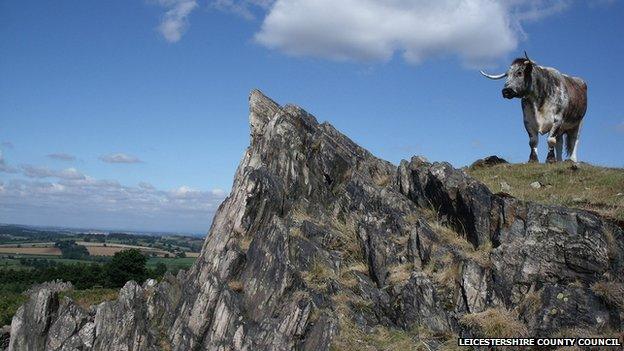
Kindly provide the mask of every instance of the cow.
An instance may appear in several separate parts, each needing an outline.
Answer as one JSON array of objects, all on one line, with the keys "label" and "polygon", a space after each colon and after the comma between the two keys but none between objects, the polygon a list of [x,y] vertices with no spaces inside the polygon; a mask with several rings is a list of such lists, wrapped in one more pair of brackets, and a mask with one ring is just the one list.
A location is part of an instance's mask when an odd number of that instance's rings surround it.
[{"label": "cow", "polygon": [[553,68],[540,66],[530,59],[525,51],[525,57],[515,59],[505,74],[491,75],[481,71],[481,74],[488,78],[496,80],[506,78],[502,92],[502,96],[507,99],[520,98],[523,113],[524,125],[529,137],[529,145],[531,150],[528,162],[538,162],[537,150],[539,135],[548,133],[548,145],[549,151],[545,162],[551,163],[562,160],[562,150],[565,136],[567,154],[570,160],[576,163],[580,129],[587,109],[587,84],[580,78],[566,75]]}]

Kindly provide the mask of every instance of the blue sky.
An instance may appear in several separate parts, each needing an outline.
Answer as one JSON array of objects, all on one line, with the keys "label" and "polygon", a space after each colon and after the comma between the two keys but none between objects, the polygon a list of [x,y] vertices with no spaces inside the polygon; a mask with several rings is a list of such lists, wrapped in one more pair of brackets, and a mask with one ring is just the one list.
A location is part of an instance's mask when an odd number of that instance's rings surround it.
[{"label": "blue sky", "polygon": [[[529,152],[518,100],[506,101],[500,96],[501,82],[488,81],[477,73],[482,68],[498,73],[526,49],[534,61],[586,79],[589,86],[589,107],[581,137],[579,160],[601,165],[624,167],[624,100],[621,96],[624,20],[624,6],[621,1],[504,0],[423,1],[383,0],[174,0],[48,1],[2,0],[0,8],[0,222],[142,230],[206,232],[216,209],[230,188],[234,172],[249,141],[247,95],[252,88],[258,88],[280,103],[295,103],[332,124],[378,156],[396,163],[415,154],[461,166],[493,153],[515,162],[525,162]],[[545,139],[540,140],[540,158],[546,155]]]}]

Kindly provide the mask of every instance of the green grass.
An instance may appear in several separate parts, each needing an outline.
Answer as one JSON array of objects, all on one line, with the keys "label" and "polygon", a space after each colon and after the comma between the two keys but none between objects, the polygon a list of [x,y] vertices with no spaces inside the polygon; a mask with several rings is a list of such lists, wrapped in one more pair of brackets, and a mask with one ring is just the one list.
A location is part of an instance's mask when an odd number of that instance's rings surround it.
[{"label": "green grass", "polygon": [[[512,188],[508,192],[513,196],[525,200],[554,205],[560,205],[593,211],[607,217],[624,222],[624,169],[599,167],[581,163],[576,171],[568,161],[554,164],[505,164],[475,169],[466,169],[467,173],[486,184],[493,193],[502,191],[501,183],[506,182]],[[537,189],[530,186],[534,182],[539,182],[543,185]]]},{"label": "green grass", "polygon": [[12,317],[20,306],[27,300],[27,297],[19,293],[5,290],[0,287],[0,326],[7,325],[11,324]]},{"label": "green grass", "polygon": [[30,255],[26,254],[14,255],[8,255],[4,254],[0,256],[0,268],[23,269],[31,269],[34,267],[27,265],[22,265],[19,259],[39,259],[51,261],[56,263],[71,264],[86,264],[101,263],[100,261],[90,260],[67,259],[56,256],[42,255]]},{"label": "green grass", "polygon": [[[87,264],[98,263],[97,261],[85,260],[65,259],[58,257],[53,257],[42,255],[9,255],[13,258],[8,258],[7,255],[0,255],[0,268],[25,269],[30,269],[33,267],[21,265],[20,258],[33,259],[35,258],[53,261],[57,263],[74,264],[82,263]],[[168,268],[169,270],[176,271],[180,269],[187,269],[193,264],[196,259],[195,257],[177,258],[149,257],[147,263],[147,267],[153,269],[160,262],[164,263]]]},{"label": "green grass", "polygon": [[152,269],[156,267],[156,265],[160,262],[164,263],[167,267],[169,271],[176,271],[182,269],[187,269],[193,264],[196,259],[195,257],[177,258],[150,257],[147,262],[147,267]]},{"label": "green grass", "polygon": [[92,305],[96,305],[102,302],[107,301],[113,300],[117,298],[119,290],[117,289],[95,288],[90,289],[80,290],[73,290],[59,293],[59,298],[68,297],[70,298],[79,305],[86,309],[87,309]]}]

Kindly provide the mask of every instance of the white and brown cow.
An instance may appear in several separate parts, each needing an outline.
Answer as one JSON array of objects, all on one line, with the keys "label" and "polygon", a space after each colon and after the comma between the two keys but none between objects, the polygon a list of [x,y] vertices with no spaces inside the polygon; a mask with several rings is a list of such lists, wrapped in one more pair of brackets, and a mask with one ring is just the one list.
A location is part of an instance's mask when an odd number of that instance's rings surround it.
[{"label": "white and brown cow", "polygon": [[549,151],[546,161],[550,162],[561,161],[564,136],[566,141],[566,149],[569,159],[577,163],[577,152],[580,130],[587,107],[587,85],[582,79],[566,75],[553,68],[540,66],[530,60],[525,51],[525,58],[519,58],[514,60],[507,72],[499,75],[490,75],[480,71],[486,77],[492,79],[507,78],[502,93],[504,98],[511,99],[516,97],[521,99],[525,127],[529,137],[529,143],[531,150],[529,162],[538,162],[537,149],[539,134],[548,134],[548,143]]}]

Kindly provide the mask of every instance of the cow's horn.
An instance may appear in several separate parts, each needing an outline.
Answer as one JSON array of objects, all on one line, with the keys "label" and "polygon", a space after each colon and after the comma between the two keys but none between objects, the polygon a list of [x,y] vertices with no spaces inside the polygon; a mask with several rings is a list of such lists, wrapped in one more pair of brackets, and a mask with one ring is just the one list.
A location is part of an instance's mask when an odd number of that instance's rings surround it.
[{"label": "cow's horn", "polygon": [[481,74],[486,77],[490,79],[496,80],[504,78],[507,76],[507,73],[505,73],[497,75],[490,75],[482,71],[480,71]]},{"label": "cow's horn", "polygon": [[530,58],[529,58],[527,53],[528,52],[524,51],[525,57],[527,61],[531,62]]}]

